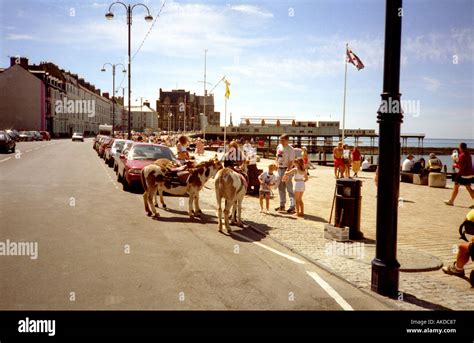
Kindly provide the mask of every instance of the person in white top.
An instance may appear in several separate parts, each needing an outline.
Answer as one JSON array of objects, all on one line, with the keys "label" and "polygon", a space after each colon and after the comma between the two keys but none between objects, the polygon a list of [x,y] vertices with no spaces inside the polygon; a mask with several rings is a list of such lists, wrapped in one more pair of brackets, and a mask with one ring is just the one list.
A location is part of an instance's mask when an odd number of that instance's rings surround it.
[{"label": "person in white top", "polygon": [[280,143],[277,147],[276,155],[276,163],[278,167],[278,175],[281,181],[278,188],[279,190],[280,206],[274,210],[279,211],[284,211],[286,202],[286,193],[287,191],[290,199],[290,206],[286,212],[290,214],[295,213],[295,200],[292,179],[294,175],[290,175],[284,183],[282,179],[285,172],[293,167],[293,163],[295,159],[295,152],[292,146],[289,145],[289,137],[287,134],[283,134],[280,138]]},{"label": "person in white top", "polygon": [[404,161],[403,160],[402,167],[402,172],[411,172],[413,171],[414,163],[414,156],[411,154],[410,153]]},{"label": "person in white top", "polygon": [[365,159],[362,163],[361,167],[362,171],[366,171],[369,170],[370,166],[370,161],[369,163],[368,159]]},{"label": "person in white top", "polygon": [[296,204],[296,215],[300,217],[304,217],[304,211],[303,194],[305,190],[305,183],[308,179],[308,175],[304,164],[304,160],[301,158],[297,158],[294,163],[295,167],[290,170],[286,171],[284,175],[284,180],[291,175],[295,175],[295,188],[294,188]]},{"label": "person in white top", "polygon": [[[260,212],[263,213],[268,213],[269,209],[269,201],[270,197],[271,189],[276,186],[278,180],[278,176],[274,172],[278,169],[275,163],[268,166],[268,172],[264,172],[260,174],[258,178],[260,183]],[[264,211],[263,206],[263,201],[264,197],[266,201],[266,211]]]}]

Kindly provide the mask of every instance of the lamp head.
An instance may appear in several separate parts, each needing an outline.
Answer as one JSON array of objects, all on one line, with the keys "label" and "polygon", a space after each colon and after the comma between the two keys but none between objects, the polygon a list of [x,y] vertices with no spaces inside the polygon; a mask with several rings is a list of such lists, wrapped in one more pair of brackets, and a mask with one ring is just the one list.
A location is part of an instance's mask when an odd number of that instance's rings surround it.
[{"label": "lamp head", "polygon": [[153,17],[149,14],[148,15],[144,17],[144,18],[146,22],[150,22],[153,21]]},{"label": "lamp head", "polygon": [[114,18],[114,14],[111,12],[109,12],[105,14],[106,19],[111,20]]}]

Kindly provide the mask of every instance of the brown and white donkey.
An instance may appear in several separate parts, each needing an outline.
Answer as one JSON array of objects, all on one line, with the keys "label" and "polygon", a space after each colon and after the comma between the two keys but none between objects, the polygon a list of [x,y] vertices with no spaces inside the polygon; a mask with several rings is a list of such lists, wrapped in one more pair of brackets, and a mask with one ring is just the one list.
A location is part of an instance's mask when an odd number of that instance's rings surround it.
[{"label": "brown and white donkey", "polygon": [[158,191],[160,197],[160,201],[163,207],[166,208],[163,197],[163,192],[165,191],[170,194],[177,195],[182,195],[189,194],[188,211],[190,217],[192,218],[196,215],[200,215],[202,212],[199,206],[199,193],[205,184],[210,178],[214,177],[219,170],[223,168],[222,163],[215,157],[208,161],[202,162],[186,171],[185,179],[181,182],[173,182],[167,171],[169,165],[172,161],[159,160],[154,163],[147,166],[142,170],[141,177],[143,187],[145,191],[143,195],[145,208],[148,216],[159,217],[159,213],[156,211],[153,200]]}]

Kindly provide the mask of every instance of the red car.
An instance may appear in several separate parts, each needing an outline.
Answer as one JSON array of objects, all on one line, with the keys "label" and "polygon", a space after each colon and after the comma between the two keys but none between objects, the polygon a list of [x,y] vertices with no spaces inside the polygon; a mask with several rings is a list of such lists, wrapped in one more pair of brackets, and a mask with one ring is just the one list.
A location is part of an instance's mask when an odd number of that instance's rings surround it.
[{"label": "red car", "polygon": [[40,131],[40,133],[42,136],[43,140],[50,141],[51,139],[50,133],[47,131]]},{"label": "red car", "polygon": [[164,158],[168,159],[172,161],[177,161],[172,151],[166,146],[157,144],[141,143],[135,143],[127,153],[121,155],[118,164],[117,181],[122,182],[124,190],[126,190],[137,184],[141,184],[141,172],[143,168],[157,160],[157,159]]},{"label": "red car", "polygon": [[100,144],[98,152],[99,156],[100,157],[102,158],[104,156],[106,148],[111,146],[114,140],[114,138],[110,137],[105,137]]}]

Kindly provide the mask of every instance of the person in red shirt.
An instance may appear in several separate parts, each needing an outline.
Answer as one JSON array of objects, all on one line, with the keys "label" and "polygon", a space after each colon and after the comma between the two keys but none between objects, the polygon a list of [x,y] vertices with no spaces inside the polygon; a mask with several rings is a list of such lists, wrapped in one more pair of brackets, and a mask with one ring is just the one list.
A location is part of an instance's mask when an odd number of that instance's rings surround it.
[{"label": "person in red shirt", "polygon": [[354,177],[358,177],[358,173],[360,169],[361,163],[361,154],[357,146],[354,146],[353,150],[352,151],[352,169],[354,173]]},{"label": "person in red shirt", "polygon": [[464,185],[468,191],[470,195],[472,200],[474,200],[474,191],[471,187],[471,184],[474,180],[474,173],[472,165],[472,160],[471,156],[468,151],[466,143],[461,143],[459,147],[459,156],[458,161],[453,166],[458,169],[458,172],[453,180],[455,184],[454,185],[451,197],[449,200],[444,201],[446,205],[453,206],[459,190],[460,185]]}]

